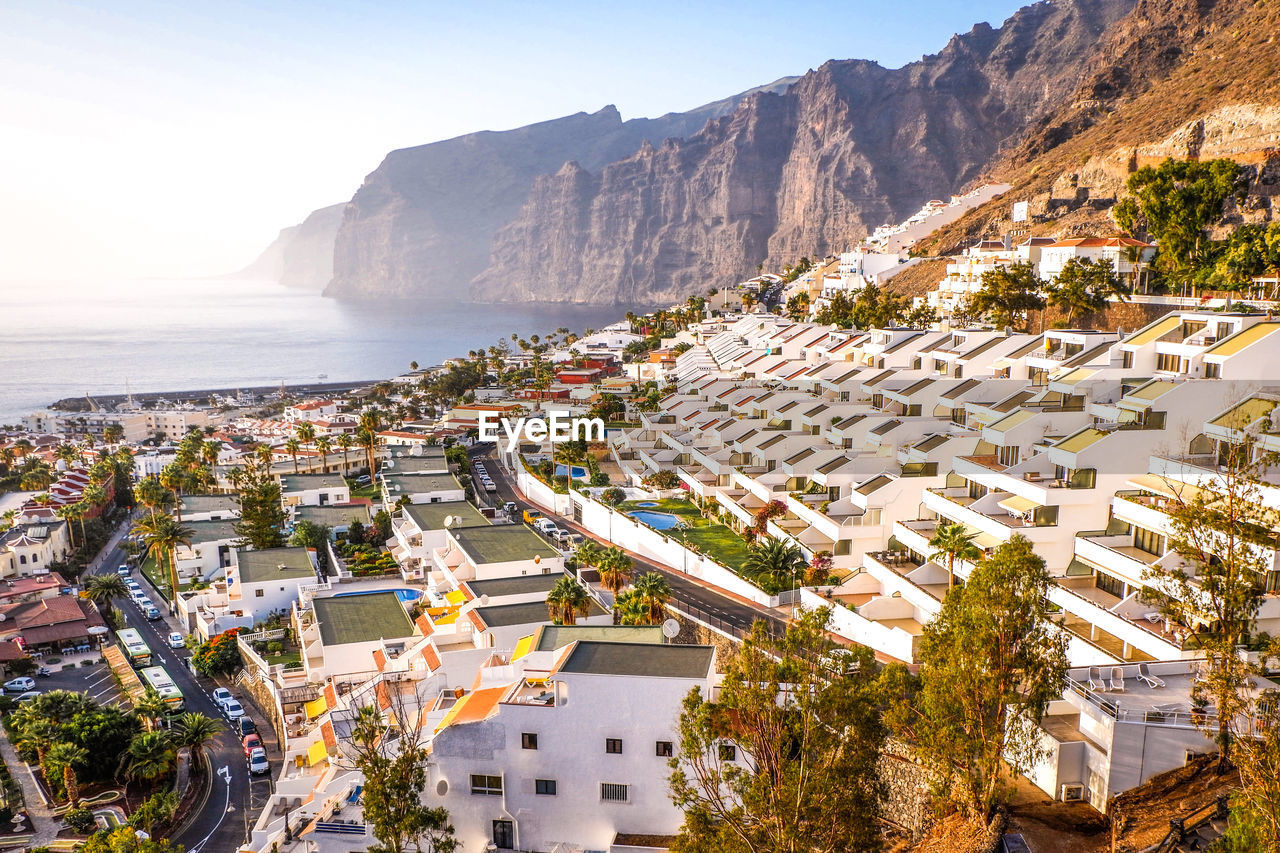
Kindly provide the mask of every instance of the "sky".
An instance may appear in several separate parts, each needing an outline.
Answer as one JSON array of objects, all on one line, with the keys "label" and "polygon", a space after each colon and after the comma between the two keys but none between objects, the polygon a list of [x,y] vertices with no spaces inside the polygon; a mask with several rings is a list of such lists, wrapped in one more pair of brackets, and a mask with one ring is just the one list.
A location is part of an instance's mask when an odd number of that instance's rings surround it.
[{"label": "sky", "polygon": [[604,2],[420,2],[335,0],[178,2],[8,0],[0,5],[0,282],[215,275],[243,268],[286,226],[299,222],[313,209],[347,200],[388,151],[485,129],[501,130],[614,103],[626,119],[688,109],[838,58],[868,58],[893,68],[939,50],[953,34],[984,20],[996,27],[1021,4],[1016,0],[772,0],[620,3]]}]

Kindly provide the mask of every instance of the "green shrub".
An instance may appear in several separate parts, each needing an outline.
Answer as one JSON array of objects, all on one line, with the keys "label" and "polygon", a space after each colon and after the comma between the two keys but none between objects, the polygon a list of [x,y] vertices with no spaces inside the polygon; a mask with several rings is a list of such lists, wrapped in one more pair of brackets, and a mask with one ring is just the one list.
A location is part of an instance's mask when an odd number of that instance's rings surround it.
[{"label": "green shrub", "polygon": [[64,817],[64,821],[68,827],[78,834],[89,834],[97,829],[93,812],[85,808],[78,808],[68,811]]}]

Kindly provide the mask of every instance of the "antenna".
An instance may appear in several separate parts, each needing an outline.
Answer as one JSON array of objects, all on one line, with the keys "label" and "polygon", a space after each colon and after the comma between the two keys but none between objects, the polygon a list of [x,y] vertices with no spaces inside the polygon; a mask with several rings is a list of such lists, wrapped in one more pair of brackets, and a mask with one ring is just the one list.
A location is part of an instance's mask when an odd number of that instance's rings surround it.
[{"label": "antenna", "polygon": [[662,623],[661,629],[664,637],[670,640],[675,638],[680,632],[680,624],[675,618],[669,618]]}]

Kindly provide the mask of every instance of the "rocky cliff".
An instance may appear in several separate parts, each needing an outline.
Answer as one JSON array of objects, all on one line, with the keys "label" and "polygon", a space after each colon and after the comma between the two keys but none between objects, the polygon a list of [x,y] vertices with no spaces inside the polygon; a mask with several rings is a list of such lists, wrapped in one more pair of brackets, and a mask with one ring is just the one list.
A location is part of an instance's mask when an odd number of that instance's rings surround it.
[{"label": "rocky cliff", "polygon": [[632,153],[645,141],[692,135],[710,119],[731,111],[754,92],[779,91],[794,81],[790,78],[686,112],[624,122],[615,106],[591,114],[581,113],[504,132],[482,132],[390,153],[359,189],[347,207],[334,246],[334,273],[325,295],[434,296],[465,299],[468,282],[487,266],[493,234],[518,215],[537,176],[554,173],[571,160],[592,171]]},{"label": "rocky cliff", "polygon": [[345,202],[313,211],[302,223],[282,229],[276,239],[248,267],[233,275],[237,278],[269,280],[292,287],[323,289],[332,278],[334,242],[342,219]]}]

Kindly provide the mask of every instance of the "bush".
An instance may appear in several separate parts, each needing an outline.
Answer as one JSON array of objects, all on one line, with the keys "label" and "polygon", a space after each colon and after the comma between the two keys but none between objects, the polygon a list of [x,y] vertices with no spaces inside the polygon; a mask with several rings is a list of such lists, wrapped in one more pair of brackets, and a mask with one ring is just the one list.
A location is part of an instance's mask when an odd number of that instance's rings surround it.
[{"label": "bush", "polygon": [[279,641],[272,641],[267,644],[266,648],[269,655],[278,655],[282,653],[284,644]]},{"label": "bush", "polygon": [[240,629],[232,629],[214,637],[208,642],[198,647],[192,657],[192,663],[198,671],[207,676],[232,673],[243,665],[236,640],[236,636]]},{"label": "bush", "polygon": [[67,812],[63,819],[66,825],[78,834],[89,834],[97,829],[93,812],[85,808],[77,808]]}]

